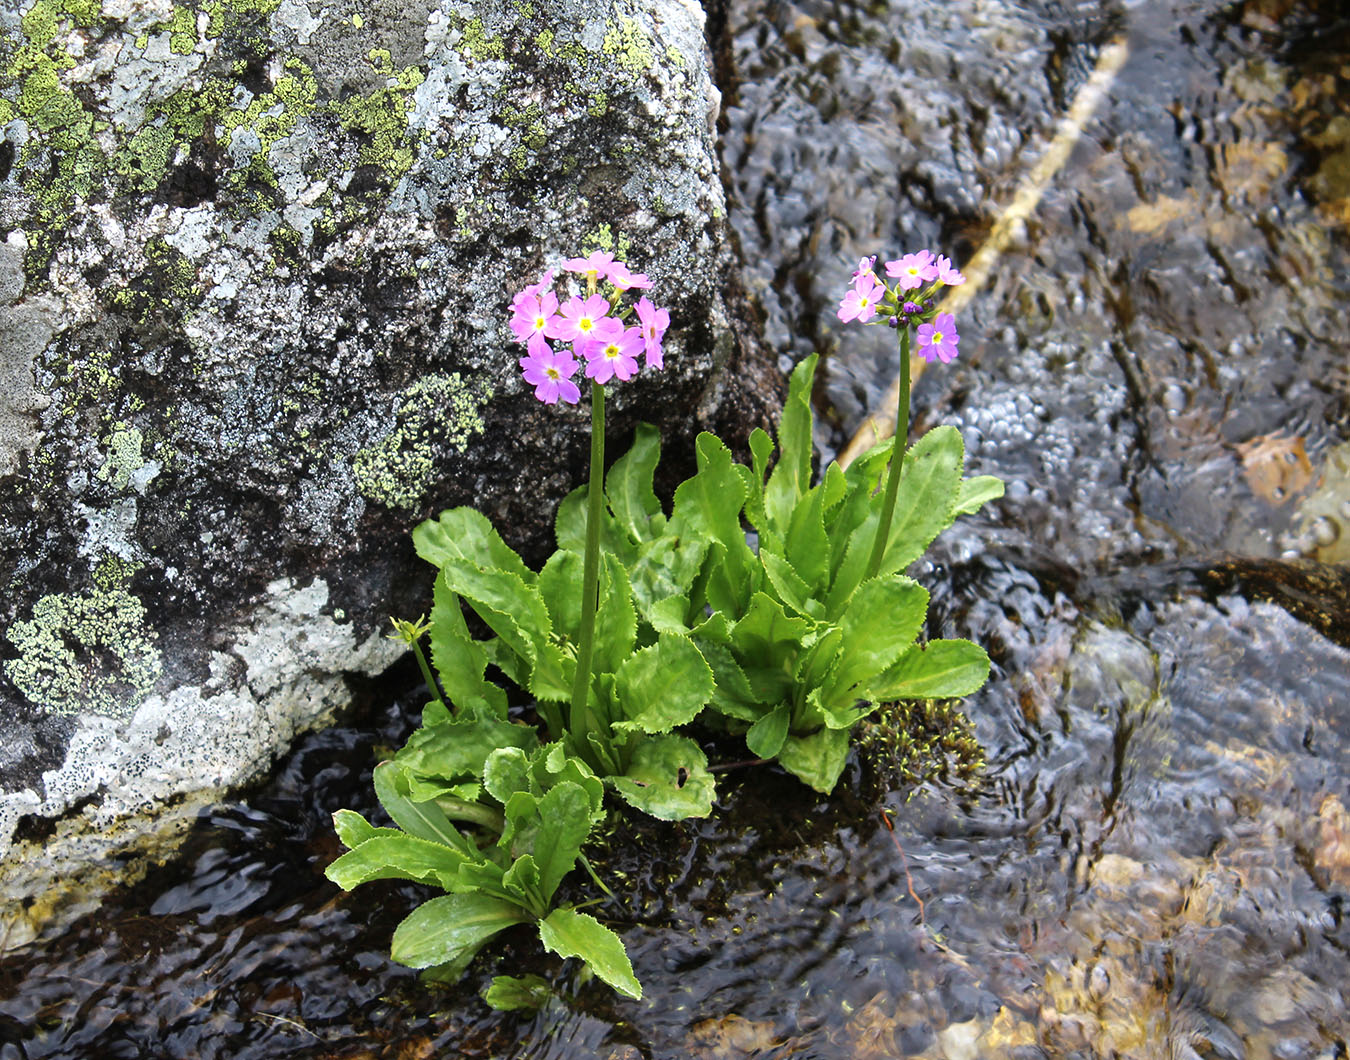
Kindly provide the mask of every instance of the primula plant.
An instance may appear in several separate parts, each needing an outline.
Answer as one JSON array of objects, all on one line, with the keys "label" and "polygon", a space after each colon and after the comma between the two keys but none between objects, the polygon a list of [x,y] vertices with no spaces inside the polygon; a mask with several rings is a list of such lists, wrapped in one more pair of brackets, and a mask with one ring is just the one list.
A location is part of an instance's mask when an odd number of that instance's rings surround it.
[{"label": "primula plant", "polygon": [[[948,261],[926,251],[886,263],[887,285],[864,258],[837,313],[843,322],[886,323],[900,332],[901,390],[896,433],[845,470],[831,462],[813,485],[812,355],[795,369],[777,440],[756,429],[745,466],[711,433],[696,439],[697,473],[678,487],[668,516],[652,487],[661,444],[655,428],[640,424],[632,448],[604,471],[604,388],[663,365],[663,339],[671,317],[647,298],[648,280],[605,252],[563,262],[577,289],[549,273],[514,297],[509,327],[526,352],[519,361],[524,380],[545,405],[580,404],[579,367],[588,381],[592,422],[589,482],[563,500],[556,517],[557,549],[539,571],[531,570],[474,508],[455,508],[413,530],[417,553],[437,568],[430,621],[394,624],[416,654],[433,699],[408,744],[375,771],[376,793],[397,828],[378,828],[348,810],[334,817],[348,850],[327,872],[346,889],[380,877],[418,880],[449,892],[420,906],[394,932],[393,957],[440,978],[457,978],[487,940],[506,927],[533,922],[548,950],[582,959],[606,983],[636,999],[641,992],[619,937],[576,907],[554,905],[562,879],[579,863],[600,883],[581,851],[602,818],[606,790],[627,805],[667,821],[710,814],[715,786],[702,746],[677,730],[689,724],[742,734],[752,754],[778,763],[816,790],[828,794],[842,774],[854,725],[883,701],[963,696],[984,684],[990,664],[982,648],[963,640],[922,640],[929,594],[903,572],[953,520],[1003,493],[992,477],[964,478],[960,434],[940,426],[907,449],[909,358],[914,330],[920,357],[950,362],[960,342],[952,318],[933,305],[938,289],[964,281]],[[502,978],[487,995],[489,1002],[511,1008],[539,995],[537,978]],[[533,700],[536,725],[512,719],[495,671]],[[481,618],[488,637],[471,636],[463,605]],[[419,644],[428,637],[430,666]]]}]

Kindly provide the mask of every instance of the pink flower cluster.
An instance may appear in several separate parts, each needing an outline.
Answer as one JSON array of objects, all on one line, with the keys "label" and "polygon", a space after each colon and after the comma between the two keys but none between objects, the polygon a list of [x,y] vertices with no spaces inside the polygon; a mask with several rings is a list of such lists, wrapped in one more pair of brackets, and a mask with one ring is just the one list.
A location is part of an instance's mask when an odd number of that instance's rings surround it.
[{"label": "pink flower cluster", "polygon": [[896,283],[893,288],[879,280],[875,271],[876,257],[863,258],[853,274],[852,287],[841,300],[837,313],[840,321],[869,323],[879,312],[888,311],[886,322],[892,327],[907,327],[917,325],[917,355],[928,361],[937,359],[946,364],[957,357],[960,338],[951,313],[936,313],[933,296],[941,286],[956,286],[965,282],[965,276],[958,271],[947,257],[935,256],[928,250],[922,250],[885,263],[885,276]]},{"label": "pink flower cluster", "polygon": [[[526,345],[527,355],[519,360],[525,381],[535,388],[535,396],[546,404],[579,403],[580,389],[571,381],[580,360],[585,360],[585,376],[602,385],[614,378],[627,382],[639,369],[638,357],[644,354],[648,368],[663,369],[662,340],[671,320],[667,309],[657,307],[644,295],[632,306],[618,310],[620,296],[629,289],[650,289],[651,281],[643,274],[633,273],[609,252],[597,251],[584,258],[570,258],[563,263],[564,270],[581,275],[586,280],[586,296],[572,295],[563,303],[552,289],[554,272],[550,269],[539,283],[527,287],[513,297],[510,325],[516,340]],[[607,298],[596,291],[602,280],[612,288],[612,298]],[[638,324],[628,326],[624,320],[635,311]],[[552,347],[550,340],[571,344],[571,349]]]}]

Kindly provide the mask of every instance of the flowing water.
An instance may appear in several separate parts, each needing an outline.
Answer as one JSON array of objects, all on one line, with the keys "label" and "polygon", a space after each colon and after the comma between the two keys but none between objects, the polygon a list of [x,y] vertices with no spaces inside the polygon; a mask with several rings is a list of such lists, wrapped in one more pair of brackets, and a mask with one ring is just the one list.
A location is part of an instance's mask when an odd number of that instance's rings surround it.
[{"label": "flowing water", "polygon": [[[763,769],[727,774],[717,817],[677,827],[625,825],[596,860],[624,886],[596,912],[622,932],[648,996],[625,1002],[541,952],[525,933],[496,948],[454,989],[428,989],[386,957],[392,926],[427,894],[415,885],[371,884],[344,896],[320,876],[338,850],[327,815],[340,806],[368,807],[376,749],[404,738],[417,701],[401,671],[350,726],[306,738],[266,789],[201,821],[182,857],[61,938],[0,958],[0,1057],[640,1057],[1336,1059],[1350,1040],[1350,398],[1350,23],[1338,3],[913,0],[865,4],[733,0],[717,17],[725,163],[746,281],[785,365],[815,348],[827,354],[819,397],[831,455],[867,420],[896,370],[892,332],[839,324],[832,314],[859,256],[929,247],[964,261],[987,243],[1094,71],[1112,54],[1124,59],[1096,110],[960,317],[962,358],[926,373],[914,393],[916,429],[947,421],[962,428],[972,468],[1008,479],[1008,498],[947,536],[917,574],[934,591],[930,632],[988,644],[995,678],[965,706],[988,757],[980,776],[899,789],[864,755],[826,801]],[[559,996],[535,1016],[493,1014],[475,997],[492,975],[526,971],[553,978]]]}]

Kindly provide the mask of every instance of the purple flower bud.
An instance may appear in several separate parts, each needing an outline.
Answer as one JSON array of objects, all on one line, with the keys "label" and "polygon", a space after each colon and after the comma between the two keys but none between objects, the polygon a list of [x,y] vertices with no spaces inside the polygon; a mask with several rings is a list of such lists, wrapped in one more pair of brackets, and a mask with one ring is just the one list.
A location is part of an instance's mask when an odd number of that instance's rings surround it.
[{"label": "purple flower bud", "polygon": [[935,304],[933,298],[929,298],[924,300],[923,305],[924,311],[930,311],[934,308]]},{"label": "purple flower bud", "polygon": [[888,320],[888,326],[893,329],[898,328],[900,322],[898,316],[891,316]]},{"label": "purple flower bud", "polygon": [[920,306],[913,302],[907,301],[903,304],[902,310],[905,315],[918,315],[921,311]]}]

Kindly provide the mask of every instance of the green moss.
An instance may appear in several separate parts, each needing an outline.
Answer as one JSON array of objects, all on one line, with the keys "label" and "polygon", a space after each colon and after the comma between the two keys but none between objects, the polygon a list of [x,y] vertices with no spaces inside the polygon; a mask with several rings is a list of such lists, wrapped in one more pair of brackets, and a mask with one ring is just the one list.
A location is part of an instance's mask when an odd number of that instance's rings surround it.
[{"label": "green moss", "polygon": [[492,395],[490,390],[480,391],[464,383],[458,373],[431,375],[408,388],[400,397],[394,430],[377,444],[358,451],[353,462],[353,470],[359,491],[367,498],[391,508],[414,509],[419,505],[432,474],[437,451],[447,448],[463,453],[471,437],[483,430],[481,407]]},{"label": "green moss", "polygon": [[138,428],[118,426],[107,441],[108,453],[96,476],[101,480],[110,482],[115,490],[124,490],[129,485],[133,474],[145,465],[142,449],[144,437]]},{"label": "green moss", "polygon": [[896,702],[883,704],[861,727],[858,743],[860,755],[883,790],[892,790],[900,785],[917,786],[939,776],[971,778],[984,767],[984,755],[968,719],[959,709],[959,700]]},{"label": "green moss", "polygon": [[602,52],[613,57],[620,67],[632,74],[649,69],[653,66],[653,57],[649,38],[634,19],[623,17],[617,26],[612,22],[607,23],[608,28],[602,42]]},{"label": "green moss", "polygon": [[[125,589],[100,587],[87,594],[54,594],[40,598],[34,606],[31,620],[15,622],[5,635],[19,656],[5,663],[5,673],[30,703],[51,714],[64,715],[89,713],[118,718],[129,716],[151,691],[164,670],[155,632],[147,627],[145,606]],[[116,572],[103,578],[105,585],[118,576]]]}]

